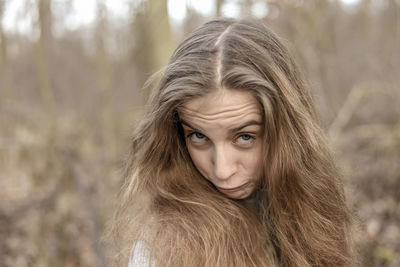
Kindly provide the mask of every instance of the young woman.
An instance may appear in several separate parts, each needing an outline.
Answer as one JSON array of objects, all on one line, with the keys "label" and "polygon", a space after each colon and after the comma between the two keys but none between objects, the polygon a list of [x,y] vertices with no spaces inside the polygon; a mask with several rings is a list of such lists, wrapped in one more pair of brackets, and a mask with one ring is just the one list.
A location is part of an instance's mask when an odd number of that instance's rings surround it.
[{"label": "young woman", "polygon": [[208,22],[194,32],[180,44],[172,56],[152,97],[146,113],[134,132],[132,145],[114,228],[117,239],[125,249],[121,255],[130,257],[130,266],[352,266],[351,218],[345,202],[343,186],[322,132],[318,125],[311,97],[292,57],[276,35],[257,21],[221,19]]}]

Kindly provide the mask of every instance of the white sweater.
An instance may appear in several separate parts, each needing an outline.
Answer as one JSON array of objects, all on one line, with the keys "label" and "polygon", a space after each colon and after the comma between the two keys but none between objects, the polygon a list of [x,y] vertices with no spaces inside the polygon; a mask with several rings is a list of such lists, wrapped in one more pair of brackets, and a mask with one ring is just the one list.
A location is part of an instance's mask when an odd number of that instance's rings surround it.
[{"label": "white sweater", "polygon": [[149,257],[148,257],[149,252],[148,249],[146,249],[142,242],[138,242],[133,250],[132,250],[128,265],[128,267],[154,267],[154,263],[152,266],[148,261]]}]

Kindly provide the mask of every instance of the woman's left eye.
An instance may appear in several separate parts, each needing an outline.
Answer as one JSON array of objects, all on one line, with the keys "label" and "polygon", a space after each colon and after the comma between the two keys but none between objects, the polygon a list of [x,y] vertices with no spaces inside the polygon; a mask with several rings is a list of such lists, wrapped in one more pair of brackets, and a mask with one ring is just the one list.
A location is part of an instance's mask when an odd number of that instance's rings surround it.
[{"label": "woman's left eye", "polygon": [[240,135],[235,139],[235,143],[239,144],[240,145],[250,145],[255,139],[252,135],[246,134],[242,134]]}]

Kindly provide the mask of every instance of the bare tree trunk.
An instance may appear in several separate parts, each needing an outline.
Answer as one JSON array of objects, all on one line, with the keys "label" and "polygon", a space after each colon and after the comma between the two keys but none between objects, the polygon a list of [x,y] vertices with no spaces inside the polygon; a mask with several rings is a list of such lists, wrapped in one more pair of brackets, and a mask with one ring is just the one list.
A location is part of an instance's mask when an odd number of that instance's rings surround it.
[{"label": "bare tree trunk", "polygon": [[[5,34],[3,29],[3,25],[0,23],[0,55],[1,59],[0,64],[0,81],[2,84],[0,91],[1,95],[0,98],[4,101],[12,101],[13,97],[13,92],[10,87],[11,87],[11,72],[8,68],[7,44],[7,39],[6,34]],[[5,0],[0,0],[0,21],[1,22],[4,16],[6,7],[5,4]]]},{"label": "bare tree trunk", "polygon": [[[393,5],[395,5],[395,47],[400,48],[400,3],[398,2],[393,2]],[[395,59],[395,71],[396,73],[400,73],[400,49],[396,49],[394,53]],[[396,84],[400,84],[400,75],[397,75],[396,83]]]},{"label": "bare tree trunk", "polygon": [[240,10],[241,14],[241,17],[251,17],[252,13],[251,8],[253,1],[251,0],[243,0],[242,3]]},{"label": "bare tree trunk", "polygon": [[223,0],[217,0],[216,3],[216,17],[221,17],[222,15],[222,5],[223,5],[225,1]]},{"label": "bare tree trunk", "polygon": [[101,102],[99,106],[101,110],[103,130],[103,138],[107,148],[107,157],[114,159],[116,158],[117,152],[115,132],[114,111],[114,102],[115,96],[113,86],[114,82],[112,62],[111,62],[107,44],[107,39],[109,35],[107,14],[107,10],[103,0],[98,0],[97,3],[97,19],[98,17],[96,35],[96,62],[95,62],[101,86]]},{"label": "bare tree trunk", "polygon": [[53,131],[55,126],[56,108],[55,102],[55,98],[48,66],[49,59],[52,43],[51,20],[52,15],[51,12],[51,0],[39,0],[37,3],[38,16],[38,20],[40,35],[36,45],[36,65],[39,83],[41,97],[44,106],[44,110],[46,114],[49,124],[51,133]]},{"label": "bare tree trunk", "polygon": [[[149,75],[167,64],[167,62],[173,50],[174,44],[172,37],[168,15],[167,8],[167,0],[149,0],[143,3],[143,10],[135,15],[133,26],[133,35],[134,41],[133,56],[136,63],[138,85],[141,87]],[[142,92],[142,103],[146,102],[149,95],[148,90]]]},{"label": "bare tree trunk", "polygon": [[[155,16],[151,19],[155,22],[152,26],[153,38],[152,38],[156,45],[155,47],[156,59],[156,69],[166,65],[174,47],[169,20],[167,8],[167,0],[149,0],[149,13]],[[154,18],[158,18],[158,20],[154,21]]]},{"label": "bare tree trunk", "polygon": [[[0,23],[0,31],[1,53],[1,62],[0,71],[4,71],[6,69],[7,65],[7,39],[4,32],[3,27],[4,26]],[[5,11],[5,0],[0,0],[0,21],[3,19]]]}]

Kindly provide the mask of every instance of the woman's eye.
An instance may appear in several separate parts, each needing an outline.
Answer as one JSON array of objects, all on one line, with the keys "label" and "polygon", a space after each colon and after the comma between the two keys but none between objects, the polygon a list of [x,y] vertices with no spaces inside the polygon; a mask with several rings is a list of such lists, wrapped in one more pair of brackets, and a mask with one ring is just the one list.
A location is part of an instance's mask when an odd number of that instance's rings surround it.
[{"label": "woman's eye", "polygon": [[253,138],[251,137],[253,136],[247,135],[249,134],[244,134],[240,136],[241,139],[247,141]]},{"label": "woman's eye", "polygon": [[206,136],[198,132],[194,132],[190,134],[189,135],[188,137],[192,142],[196,143],[200,143],[205,141],[206,140]]},{"label": "woman's eye", "polygon": [[240,135],[236,138],[235,143],[239,145],[244,145],[244,146],[252,144],[255,139],[252,135],[246,134],[242,134]]}]

